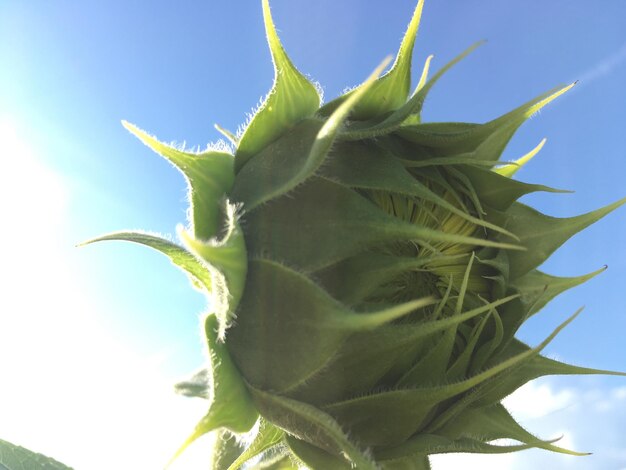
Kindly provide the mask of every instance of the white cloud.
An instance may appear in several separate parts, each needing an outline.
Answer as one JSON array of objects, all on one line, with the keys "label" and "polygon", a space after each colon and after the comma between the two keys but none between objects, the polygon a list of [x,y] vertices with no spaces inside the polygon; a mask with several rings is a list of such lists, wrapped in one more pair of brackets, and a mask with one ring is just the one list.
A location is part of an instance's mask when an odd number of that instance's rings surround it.
[{"label": "white cloud", "polygon": [[456,470],[460,469],[469,470],[475,469],[486,470],[500,470],[511,469],[518,456],[514,454],[482,455],[478,454],[444,454],[431,456],[431,464],[432,470]]},{"label": "white cloud", "polygon": [[505,399],[504,403],[507,408],[512,411],[516,419],[523,421],[530,419],[540,418],[571,405],[576,393],[570,389],[565,389],[556,391],[547,383],[539,383],[531,382],[520,388],[516,392]]},{"label": "white cloud", "polygon": [[467,454],[451,454],[432,457],[433,470],[474,469],[525,470],[529,468],[552,468],[578,470],[597,469],[626,469],[626,438],[624,431],[624,422],[626,422],[626,387],[606,388],[562,388],[558,386],[558,379],[544,378],[525,385],[505,400],[505,404],[509,410],[524,427],[534,434],[546,439],[562,436],[557,445],[572,450],[593,452],[592,456],[576,457],[535,449],[512,454],[479,456]]},{"label": "white cloud", "polygon": [[612,390],[612,398],[616,399],[614,400],[625,401],[626,399],[626,386],[622,387],[620,387]]},{"label": "white cloud", "polygon": [[623,64],[626,60],[626,44],[623,44],[622,47],[612,54],[606,57],[598,63],[581,73],[576,79],[580,81],[580,85],[584,86],[611,73],[616,68]]}]

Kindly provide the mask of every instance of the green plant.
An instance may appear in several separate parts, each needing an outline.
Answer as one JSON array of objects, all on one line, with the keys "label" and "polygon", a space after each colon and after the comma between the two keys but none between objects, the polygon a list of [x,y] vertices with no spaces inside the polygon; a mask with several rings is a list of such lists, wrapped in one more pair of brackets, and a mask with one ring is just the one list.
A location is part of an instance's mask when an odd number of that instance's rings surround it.
[{"label": "green plant", "polygon": [[[558,452],[578,454],[539,439],[522,428],[499,402],[527,381],[544,375],[614,373],[568,365],[544,357],[539,353],[575,315],[534,348],[513,337],[520,326],[555,296],[601,272],[573,278],[557,278],[536,270],[564,241],[625,202],[620,201],[590,213],[566,219],[549,218],[516,200],[533,191],[559,191],[511,179],[515,172],[539,151],[541,145],[513,164],[498,161],[511,136],[526,119],[573,86],[560,87],[486,124],[421,122],[420,110],[430,89],[445,72],[477,46],[470,48],[428,80],[429,58],[415,91],[410,95],[411,56],[424,2],[420,0],[390,71],[379,77],[389,62],[384,62],[362,85],[321,107],[317,88],[296,70],[281,46],[270,15],[268,1],[263,1],[265,25],[276,72],[273,88],[239,137],[223,131],[235,149],[234,155],[218,151],[192,153],[168,146],[127,122],[125,127],[183,172],[190,190],[189,226],[178,230],[183,246],[146,233],[118,232],[91,241],[124,240],[147,245],[167,255],[210,300],[211,311],[203,320],[211,365],[177,387],[181,393],[209,399],[209,410],[181,449],[208,432],[218,432],[212,467],[235,469],[255,458],[262,468],[293,468],[303,464],[314,469],[429,469],[428,455],[447,452],[501,453],[536,447]],[[489,443],[498,438],[514,439],[520,444],[500,446]],[[251,444],[245,445],[233,436],[253,431]]]},{"label": "green plant", "polygon": [[33,452],[29,450],[0,439],[0,469],[5,470],[70,470],[72,469],[51,458],[41,454]]}]

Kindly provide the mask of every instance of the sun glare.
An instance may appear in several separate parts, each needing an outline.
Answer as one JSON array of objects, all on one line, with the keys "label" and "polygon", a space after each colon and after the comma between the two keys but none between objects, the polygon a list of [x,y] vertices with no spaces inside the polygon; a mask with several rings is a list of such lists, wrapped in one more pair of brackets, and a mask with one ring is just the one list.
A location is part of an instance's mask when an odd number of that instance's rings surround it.
[{"label": "sun glare", "polygon": [[[80,273],[74,272],[67,260],[75,249],[67,234],[71,225],[67,209],[69,198],[63,176],[42,164],[38,149],[31,147],[28,133],[5,116],[0,118],[0,140],[3,150],[3,171],[0,175],[0,198],[5,225],[0,234],[0,241],[4,249],[0,272],[3,284],[0,299],[0,356],[2,360],[2,386],[0,390],[0,438],[46,454],[76,468],[104,469],[117,468],[161,468],[190,431],[206,405],[173,395],[171,378],[162,374],[160,358],[142,356],[129,345],[121,344],[114,333],[103,327],[101,307],[85,296]],[[182,462],[176,468],[195,468]]]}]

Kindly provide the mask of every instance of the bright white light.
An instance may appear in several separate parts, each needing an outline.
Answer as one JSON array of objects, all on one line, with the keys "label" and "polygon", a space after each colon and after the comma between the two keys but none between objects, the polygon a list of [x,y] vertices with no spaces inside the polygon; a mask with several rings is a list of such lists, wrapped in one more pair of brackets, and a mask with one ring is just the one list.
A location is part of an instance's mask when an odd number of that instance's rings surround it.
[{"label": "bright white light", "polygon": [[490,470],[507,470],[512,468],[514,462],[518,458],[516,454],[498,454],[492,455],[470,454],[438,454],[430,457],[432,470],[452,470],[465,469],[469,470],[473,469]]},{"label": "bright white light", "polygon": [[[0,299],[0,354],[2,376],[0,390],[0,438],[51,456],[71,466],[93,470],[162,468],[205,410],[207,404],[176,396],[172,392],[172,380],[161,372],[162,358],[144,357],[129,345],[119,343],[115,335],[102,324],[102,313],[92,299],[85,297],[80,273],[73,271],[67,260],[74,247],[67,233],[69,192],[61,176],[42,164],[38,151],[29,144],[28,133],[17,127],[10,118],[0,116],[0,142],[3,170],[0,174],[0,201],[4,227],[0,234],[0,244],[3,248],[0,276],[2,284]],[[193,464],[194,451],[173,468],[202,468],[198,461]],[[207,458],[196,451],[196,458]]]},{"label": "bright white light", "polygon": [[504,404],[513,414],[517,420],[522,421],[544,417],[556,411],[562,410],[569,406],[573,403],[575,395],[573,390],[567,389],[556,391],[546,383],[540,383],[530,382],[519,389],[504,400]]}]

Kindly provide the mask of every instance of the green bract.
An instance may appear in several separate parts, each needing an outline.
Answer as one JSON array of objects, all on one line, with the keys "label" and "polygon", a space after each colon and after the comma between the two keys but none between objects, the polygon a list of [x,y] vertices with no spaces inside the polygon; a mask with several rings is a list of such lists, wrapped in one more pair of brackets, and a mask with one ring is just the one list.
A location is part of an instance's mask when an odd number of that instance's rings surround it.
[{"label": "green bract", "polygon": [[[411,56],[424,2],[419,1],[395,61],[383,76],[386,61],[361,86],[320,107],[318,91],[292,64],[279,42],[266,0],[262,8],[276,75],[272,90],[239,137],[224,131],[236,149],[234,155],[215,151],[189,153],[166,145],[128,123],[123,124],[143,142],[174,164],[188,180],[191,204],[189,226],[179,231],[183,246],[143,233],[120,232],[96,240],[127,240],[147,245],[169,256],[210,299],[211,310],[203,324],[212,366],[177,387],[184,394],[209,398],[209,410],[181,449],[205,433],[218,432],[213,469],[236,469],[245,464],[263,468],[360,469],[426,469],[430,454],[453,452],[505,453],[533,447],[576,455],[524,430],[499,402],[527,381],[549,374],[589,374],[610,372],[572,366],[543,357],[540,352],[565,324],[534,348],[513,337],[521,324],[555,296],[602,271],[574,278],[556,278],[535,269],[570,237],[622,204],[624,200],[590,213],[566,219],[549,217],[517,201],[528,192],[557,190],[510,179],[538,150],[543,143],[513,164],[498,161],[511,136],[526,119],[572,86],[557,88],[486,124],[460,123],[421,123],[420,113],[427,94],[444,72],[471,51],[472,47],[428,80],[428,59],[416,90],[410,93]],[[518,442],[504,447],[490,442],[504,437]],[[247,446],[239,443],[232,435],[250,433]]]}]

